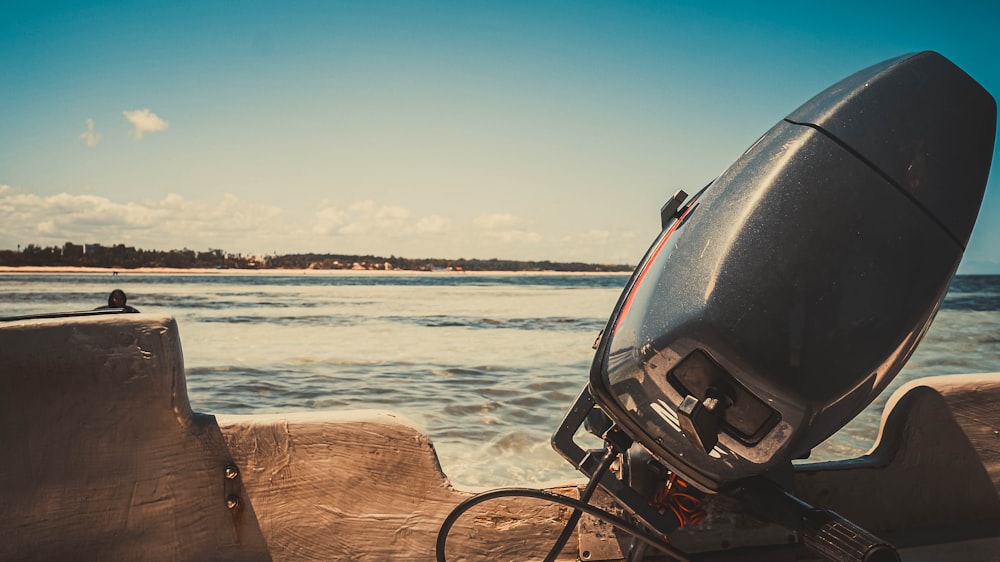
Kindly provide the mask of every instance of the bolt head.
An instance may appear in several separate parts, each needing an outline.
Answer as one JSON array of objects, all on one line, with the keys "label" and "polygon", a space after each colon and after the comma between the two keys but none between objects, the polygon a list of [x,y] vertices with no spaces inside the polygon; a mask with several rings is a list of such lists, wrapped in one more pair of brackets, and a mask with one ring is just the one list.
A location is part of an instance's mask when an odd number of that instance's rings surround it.
[{"label": "bolt head", "polygon": [[236,466],[230,465],[225,467],[225,477],[230,480],[234,480],[239,476],[239,472]]},{"label": "bolt head", "polygon": [[229,495],[226,500],[226,504],[229,509],[236,509],[240,504],[240,500],[238,496],[234,495]]}]

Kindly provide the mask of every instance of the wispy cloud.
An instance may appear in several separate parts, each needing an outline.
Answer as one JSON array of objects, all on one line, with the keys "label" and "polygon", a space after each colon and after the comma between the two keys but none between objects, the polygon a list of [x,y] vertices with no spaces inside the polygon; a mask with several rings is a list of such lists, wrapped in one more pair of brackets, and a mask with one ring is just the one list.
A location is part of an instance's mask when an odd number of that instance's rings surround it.
[{"label": "wispy cloud", "polygon": [[471,219],[434,214],[422,215],[402,206],[367,200],[339,204],[326,200],[296,211],[238,197],[228,192],[220,197],[195,199],[174,192],[158,198],[122,202],[91,193],[42,195],[29,193],[15,186],[0,184],[0,248],[7,249],[26,244],[61,245],[65,242],[115,244],[119,243],[148,249],[221,248],[231,252],[254,253],[324,252],[431,257],[499,257],[628,263],[636,260],[645,243],[636,233],[595,230],[573,233],[536,232],[525,219],[506,213],[485,213]]},{"label": "wispy cloud", "polygon": [[364,200],[337,206],[327,201],[320,202],[318,211],[304,217],[293,215],[280,207],[242,199],[228,192],[218,199],[194,200],[173,192],[157,199],[122,202],[92,194],[32,194],[8,185],[0,184],[0,236],[0,249],[28,243],[59,245],[67,241],[81,242],[120,243],[151,249],[192,248],[221,248],[236,252],[297,252],[324,251],[401,253],[412,249],[417,241],[428,242],[430,247],[436,247],[434,241],[447,240],[452,225],[450,220],[436,215],[414,218],[411,211],[401,206]]},{"label": "wispy cloud", "polygon": [[451,220],[437,215],[430,215],[432,216],[422,218],[416,222],[415,227],[416,232],[422,234],[447,234],[453,230],[453,225]]},{"label": "wispy cloud", "polygon": [[159,132],[166,130],[169,126],[168,122],[146,108],[144,109],[129,111],[124,111],[123,114],[134,127],[132,134],[136,140],[142,139],[145,134]]},{"label": "wispy cloud", "polygon": [[93,119],[89,118],[86,121],[87,130],[80,134],[79,137],[87,147],[95,147],[101,141],[101,134],[95,131],[95,125]]},{"label": "wispy cloud", "polygon": [[276,240],[291,236],[302,236],[280,208],[242,200],[228,193],[216,201],[195,201],[171,193],[160,199],[120,203],[97,195],[63,193],[46,196],[22,192],[8,186],[0,186],[0,213],[6,218],[0,225],[0,247],[7,248],[26,243],[59,244],[68,241],[80,242],[121,243],[147,248],[166,249],[188,247],[197,248],[220,247],[234,251],[250,248],[267,249]]},{"label": "wispy cloud", "polygon": [[558,248],[555,253],[562,256],[567,260],[578,261],[598,261],[619,264],[635,263],[642,256],[642,250],[649,241],[643,238],[643,234],[635,230],[614,230],[593,229],[580,232],[568,232],[560,238]]},{"label": "wispy cloud", "polygon": [[372,200],[362,200],[342,208],[325,201],[316,213],[313,231],[319,234],[354,235],[376,235],[382,237],[394,237],[411,231],[409,220],[410,210],[397,205],[379,204]]},{"label": "wispy cloud", "polygon": [[491,230],[508,229],[520,225],[523,221],[517,217],[509,213],[489,213],[479,215],[473,222],[478,227],[485,230]]},{"label": "wispy cloud", "polygon": [[479,229],[482,236],[489,240],[509,245],[514,244],[536,244],[542,241],[543,237],[536,232],[521,228],[524,223],[523,219],[509,213],[487,213],[479,216],[472,222]]}]

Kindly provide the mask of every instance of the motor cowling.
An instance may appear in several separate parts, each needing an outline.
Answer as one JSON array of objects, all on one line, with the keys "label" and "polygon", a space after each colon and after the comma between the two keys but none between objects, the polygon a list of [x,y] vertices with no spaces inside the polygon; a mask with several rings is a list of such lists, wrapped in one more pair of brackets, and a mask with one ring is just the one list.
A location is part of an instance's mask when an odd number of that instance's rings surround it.
[{"label": "motor cowling", "polygon": [[962,257],[982,200],[994,146],[997,106],[988,91],[938,53],[925,52],[886,61],[854,74],[817,95],[767,132],[718,178],[666,216],[664,228],[632,276],[609,321],[591,369],[590,388],[598,406],[643,447],[694,485],[710,492],[790,462],[833,434],[869,404],[899,371],[928,329]]}]

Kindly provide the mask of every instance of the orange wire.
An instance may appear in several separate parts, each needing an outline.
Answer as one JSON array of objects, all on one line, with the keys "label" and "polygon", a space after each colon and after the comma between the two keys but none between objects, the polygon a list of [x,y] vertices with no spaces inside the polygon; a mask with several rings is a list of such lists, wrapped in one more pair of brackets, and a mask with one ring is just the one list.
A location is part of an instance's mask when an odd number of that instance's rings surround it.
[{"label": "orange wire", "polygon": [[688,488],[687,484],[674,473],[670,473],[668,478],[650,502],[650,506],[664,512],[668,509],[676,516],[680,528],[697,524],[705,520],[707,516],[704,510],[704,503],[696,496],[680,490]]}]

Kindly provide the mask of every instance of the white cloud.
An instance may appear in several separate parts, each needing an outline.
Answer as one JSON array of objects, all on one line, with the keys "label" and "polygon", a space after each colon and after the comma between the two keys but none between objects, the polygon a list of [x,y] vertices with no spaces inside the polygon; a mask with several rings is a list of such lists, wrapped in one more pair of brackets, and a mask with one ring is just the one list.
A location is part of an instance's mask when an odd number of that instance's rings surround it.
[{"label": "white cloud", "polygon": [[[645,238],[643,234],[635,230],[615,230],[592,229],[580,232],[568,232],[560,237],[558,249],[554,249],[556,254],[560,255],[565,261],[580,261],[597,263],[634,264],[641,258],[646,248],[653,238]],[[651,237],[656,234],[650,230]]]},{"label": "white cloud", "polygon": [[610,232],[606,230],[590,230],[580,235],[580,242],[587,244],[606,244],[610,238]]},{"label": "white cloud", "polygon": [[234,252],[265,251],[277,240],[305,236],[294,224],[289,222],[280,208],[241,200],[230,193],[215,201],[195,201],[171,193],[161,199],[122,203],[98,196],[61,193],[47,196],[25,193],[8,188],[0,190],[0,212],[6,219],[0,223],[0,248],[10,248],[20,244],[60,245],[67,241],[111,244],[119,243],[152,249],[172,249],[186,247],[203,249],[220,247]]},{"label": "white cloud", "polygon": [[405,234],[411,231],[409,218],[411,211],[400,206],[379,204],[372,200],[365,200],[350,204],[345,209],[341,209],[325,201],[315,215],[315,223],[312,230],[319,234],[354,235],[364,235],[393,236]]},{"label": "white cloud", "polygon": [[483,234],[488,239],[506,244],[535,244],[540,242],[544,239],[540,234],[530,231],[516,230],[492,231]]},{"label": "white cloud", "polygon": [[87,147],[95,147],[101,141],[101,134],[95,131],[95,125],[93,119],[89,118],[86,121],[87,130],[80,134],[79,137]]},{"label": "white cloud", "polygon": [[393,255],[411,257],[544,259],[601,263],[635,263],[650,240],[634,232],[596,229],[577,232],[535,231],[526,220],[506,213],[486,214],[473,220],[439,214],[419,215],[404,207],[370,200],[347,203],[321,201],[298,211],[243,199],[231,193],[194,199],[174,192],[158,198],[124,202],[93,194],[35,194],[0,183],[0,248],[8,249],[32,243],[51,247],[69,241],[80,243],[123,244],[147,249],[216,248],[251,254],[304,252]]},{"label": "white cloud", "polygon": [[517,217],[509,213],[492,213],[488,214],[482,214],[474,220],[474,224],[478,227],[485,230],[493,230],[508,229],[520,225],[523,221]]},{"label": "white cloud", "polygon": [[56,233],[56,227],[54,221],[48,220],[49,221],[44,221],[36,225],[36,232],[43,235],[52,235]]},{"label": "white cloud", "polygon": [[415,231],[422,234],[445,234],[452,231],[452,221],[438,215],[430,215],[432,216],[422,218],[416,222]]},{"label": "white cloud", "polygon": [[134,127],[132,134],[136,140],[140,140],[145,134],[164,131],[169,127],[169,123],[146,108],[144,109],[129,111],[124,111],[123,114]]},{"label": "white cloud", "polygon": [[350,205],[348,209],[355,217],[368,220],[380,226],[391,226],[396,225],[400,222],[405,220],[410,216],[410,211],[402,207],[395,205],[380,205],[371,200],[364,200]]},{"label": "white cloud", "polygon": [[324,205],[316,212],[315,219],[315,223],[312,228],[313,232],[319,234],[329,234],[334,233],[347,223],[347,214],[335,207]]},{"label": "white cloud", "polygon": [[489,213],[478,216],[473,222],[480,231],[483,238],[494,243],[500,243],[505,245],[526,244],[534,245],[542,241],[543,237],[536,232],[526,230],[519,227],[525,222],[520,218],[508,213]]}]

